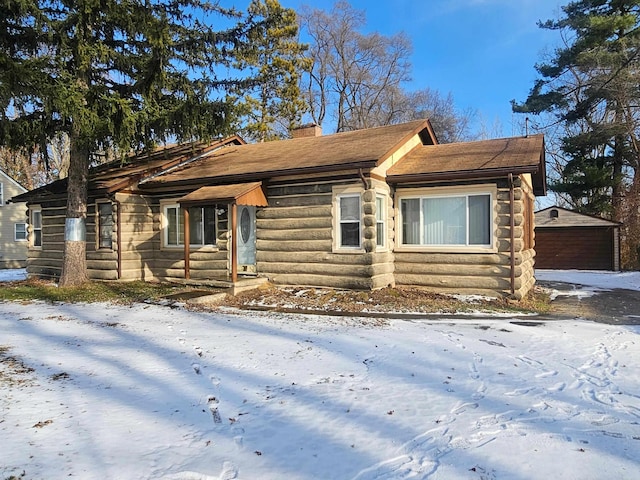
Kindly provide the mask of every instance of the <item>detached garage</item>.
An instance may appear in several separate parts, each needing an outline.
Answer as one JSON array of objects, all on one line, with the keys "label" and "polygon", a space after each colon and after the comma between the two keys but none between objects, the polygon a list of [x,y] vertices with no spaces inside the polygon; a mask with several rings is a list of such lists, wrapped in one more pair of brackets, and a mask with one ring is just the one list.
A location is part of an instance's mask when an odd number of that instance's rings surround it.
[{"label": "detached garage", "polygon": [[609,270],[618,271],[620,267],[619,252],[619,237],[620,223],[597,217],[579,213],[559,207],[555,206],[535,212],[535,268],[547,269]]}]

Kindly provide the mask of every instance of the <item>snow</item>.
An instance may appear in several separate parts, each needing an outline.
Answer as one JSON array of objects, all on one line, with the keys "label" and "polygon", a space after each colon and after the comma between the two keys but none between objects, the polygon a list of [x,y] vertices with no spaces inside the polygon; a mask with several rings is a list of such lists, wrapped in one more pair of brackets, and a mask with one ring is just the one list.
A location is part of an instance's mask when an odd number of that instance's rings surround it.
[{"label": "snow", "polygon": [[601,290],[622,289],[636,290],[640,291],[640,272],[634,271],[620,272],[598,271],[560,270],[552,270],[536,269],[535,274],[537,280],[566,282],[581,285],[593,291]]},{"label": "snow", "polygon": [[13,281],[17,281],[26,279],[27,274],[26,273],[26,269],[0,269],[0,282]]},{"label": "snow", "polygon": [[[197,312],[157,305],[63,304],[0,302],[0,478],[51,479],[330,479],[637,479],[640,466],[640,370],[639,327],[600,324],[584,320],[542,321],[507,318],[391,320],[248,312]],[[595,289],[638,286],[639,274],[559,272],[543,272],[547,280],[568,279]]]}]

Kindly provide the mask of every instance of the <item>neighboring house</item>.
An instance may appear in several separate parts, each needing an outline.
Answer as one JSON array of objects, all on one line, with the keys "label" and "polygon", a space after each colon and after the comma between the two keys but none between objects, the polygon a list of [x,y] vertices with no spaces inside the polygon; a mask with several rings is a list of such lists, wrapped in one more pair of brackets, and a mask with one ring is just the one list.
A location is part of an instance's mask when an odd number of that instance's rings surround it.
[{"label": "neighboring house", "polygon": [[551,206],[535,213],[536,268],[549,269],[607,270],[616,271],[620,270],[620,223],[589,215],[583,214],[556,206]]},{"label": "neighboring house", "polygon": [[8,200],[14,196],[26,192],[27,190],[10,177],[0,168],[0,268],[22,268],[26,266],[27,252],[27,210],[23,204],[14,204],[8,203]]},{"label": "neighboring house", "polygon": [[[293,139],[246,145],[236,137],[207,146],[191,145],[168,148],[132,160],[127,166],[113,165],[94,169],[91,174],[87,223],[87,253],[89,277],[96,279],[148,280],[209,282],[221,280],[237,283],[247,277],[265,278],[276,284],[359,289],[374,289],[394,285],[415,285],[439,291],[521,297],[534,285],[533,215],[534,195],[544,195],[546,188],[544,142],[542,135],[464,143],[439,145],[428,121],[424,120],[318,137],[318,127],[297,130]],[[32,218],[42,222],[32,231],[28,270],[30,275],[57,277],[60,272],[64,235],[65,183],[61,181],[19,196],[13,200],[27,202]]]}]

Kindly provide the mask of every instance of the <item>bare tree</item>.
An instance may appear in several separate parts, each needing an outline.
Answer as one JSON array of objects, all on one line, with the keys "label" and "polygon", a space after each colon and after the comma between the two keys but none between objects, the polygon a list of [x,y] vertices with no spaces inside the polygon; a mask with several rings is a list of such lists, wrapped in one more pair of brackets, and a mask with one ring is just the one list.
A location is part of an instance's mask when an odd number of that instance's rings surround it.
[{"label": "bare tree", "polygon": [[338,1],[329,12],[304,6],[299,13],[300,27],[310,46],[308,53],[312,61],[311,67],[303,77],[302,90],[306,93],[312,121],[319,125],[329,121],[335,123],[337,132],[387,125],[420,118],[430,118],[441,142],[450,142],[469,138],[469,127],[472,111],[460,113],[456,111],[451,94],[443,98],[437,91],[427,88],[413,92],[406,91],[403,86],[410,80],[412,47],[410,39],[403,33],[387,36],[377,33],[364,34],[359,31],[367,24],[364,11],[354,9],[350,4],[344,1]]}]

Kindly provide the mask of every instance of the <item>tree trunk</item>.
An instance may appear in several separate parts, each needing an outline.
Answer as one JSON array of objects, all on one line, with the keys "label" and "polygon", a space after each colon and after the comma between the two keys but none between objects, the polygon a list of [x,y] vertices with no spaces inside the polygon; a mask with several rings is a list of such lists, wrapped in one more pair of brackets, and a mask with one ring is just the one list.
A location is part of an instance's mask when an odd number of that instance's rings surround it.
[{"label": "tree trunk", "polygon": [[73,131],[70,136],[70,151],[69,172],[67,190],[67,207],[66,214],[64,251],[62,271],[59,284],[61,287],[76,286],[88,282],[86,258],[86,224],[89,159],[89,151]]}]

